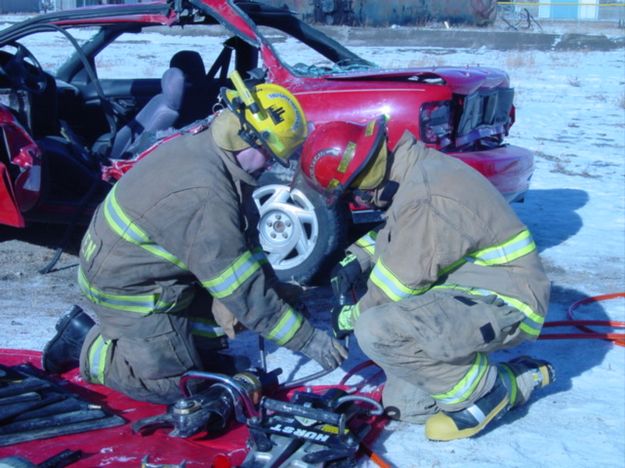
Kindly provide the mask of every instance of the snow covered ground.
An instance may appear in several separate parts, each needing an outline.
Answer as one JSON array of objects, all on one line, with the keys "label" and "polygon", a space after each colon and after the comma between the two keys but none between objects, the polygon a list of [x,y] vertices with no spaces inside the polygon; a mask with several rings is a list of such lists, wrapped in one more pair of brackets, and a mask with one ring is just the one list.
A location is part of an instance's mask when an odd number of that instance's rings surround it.
[{"label": "snow covered ground", "polygon": [[[412,47],[388,48],[368,46],[351,48],[364,57],[383,66],[474,65],[493,66],[507,70],[516,91],[517,119],[508,142],[532,149],[536,155],[536,171],[525,203],[513,207],[533,233],[553,285],[548,321],[566,319],[567,308],[580,299],[625,290],[625,50],[595,52],[581,51],[557,52],[423,49]],[[625,467],[625,348],[601,340],[543,340],[492,356],[494,361],[506,360],[523,353],[551,360],[557,371],[557,382],[537,394],[527,406],[514,411],[477,438],[446,443],[432,443],[425,438],[422,427],[395,422],[390,424],[374,445],[374,450],[395,467],[522,467],[562,466],[573,467]],[[49,248],[0,237],[0,298],[0,346],[41,349],[51,335],[56,318],[67,306],[68,298],[85,306],[74,281],[76,257],[64,253],[60,264],[68,268],[44,277],[35,272],[52,253]],[[284,380],[308,375],[319,368],[284,349],[269,347],[268,367],[282,366]],[[576,310],[577,318],[625,321],[625,299],[616,299],[582,306]],[[154,36],[156,70],[163,70],[174,51],[197,37]],[[328,288],[314,288],[306,292],[306,300],[318,325],[327,327],[331,300]],[[349,361],[317,383],[337,383],[345,372],[365,358],[353,342]],[[245,336],[238,349],[254,355],[252,336]],[[57,52],[50,46],[50,58]],[[293,54],[302,54],[294,45]]]}]

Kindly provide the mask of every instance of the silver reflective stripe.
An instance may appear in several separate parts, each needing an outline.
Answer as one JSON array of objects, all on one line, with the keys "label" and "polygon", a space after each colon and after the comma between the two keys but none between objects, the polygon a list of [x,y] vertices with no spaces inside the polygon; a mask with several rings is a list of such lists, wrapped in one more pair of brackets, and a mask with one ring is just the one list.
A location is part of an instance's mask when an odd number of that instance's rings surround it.
[{"label": "silver reflective stripe", "polygon": [[469,254],[465,258],[466,261],[485,266],[502,265],[513,261],[535,250],[536,246],[528,229],[523,231],[513,237],[507,241],[501,244],[483,249]]},{"label": "silver reflective stripe", "polygon": [[426,291],[429,287],[414,289],[407,286],[400,281],[383,263],[380,258],[376,263],[370,275],[369,279],[388,296],[391,300],[396,302],[411,296],[421,294]]},{"label": "silver reflective stripe", "polygon": [[290,307],[288,307],[278,322],[274,327],[267,335],[268,338],[274,341],[279,345],[283,345],[290,341],[296,333],[301,328],[303,321],[302,316]]},{"label": "silver reflective stripe", "polygon": [[262,252],[254,252],[246,251],[217,276],[208,280],[202,281],[202,285],[207,288],[213,297],[221,299],[230,295],[234,292],[261,267],[261,262],[267,259]]},{"label": "silver reflective stripe", "polygon": [[373,256],[375,252],[376,243],[377,235],[377,231],[370,231],[355,242],[356,245],[364,250],[368,255]]},{"label": "silver reflective stripe", "polygon": [[466,409],[475,419],[478,423],[482,423],[486,418],[486,416],[483,412],[477,405],[473,404]]},{"label": "silver reflective stripe", "polygon": [[140,227],[127,215],[119,204],[116,198],[116,187],[115,185],[104,201],[104,215],[110,229],[123,239],[130,243],[138,246],[147,251],[153,255],[172,263],[185,271],[189,269],[186,264],[162,247],[151,240],[148,234]]},{"label": "silver reflective stripe", "polygon": [[91,285],[86,278],[81,268],[78,268],[78,283],[81,290],[86,297],[93,303],[112,309],[143,314],[148,314],[154,311],[156,305],[157,299],[156,295],[152,294],[138,295],[123,295],[106,293]]},{"label": "silver reflective stripe", "polygon": [[90,347],[88,356],[90,381],[96,383],[104,385],[105,381],[104,374],[105,374],[107,353],[111,344],[111,340],[106,340],[99,334]]},{"label": "silver reflective stripe", "polygon": [[80,266],[78,272],[78,283],[81,290],[86,297],[93,303],[110,309],[141,314],[145,315],[153,313],[174,313],[187,308],[191,303],[194,298],[194,293],[192,289],[185,290],[174,302],[167,302],[160,299],[158,294],[148,294],[124,295],[107,293],[91,285],[86,278]]}]

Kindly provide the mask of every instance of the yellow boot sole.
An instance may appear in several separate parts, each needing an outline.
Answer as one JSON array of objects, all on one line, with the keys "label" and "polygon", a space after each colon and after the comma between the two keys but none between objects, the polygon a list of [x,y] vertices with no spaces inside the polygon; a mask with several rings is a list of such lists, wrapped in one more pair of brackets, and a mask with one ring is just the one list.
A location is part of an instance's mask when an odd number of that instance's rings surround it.
[{"label": "yellow boot sole", "polygon": [[508,404],[508,398],[504,398],[480,423],[475,426],[463,429],[458,429],[453,419],[443,412],[437,413],[428,419],[425,426],[425,433],[427,438],[434,441],[448,441],[471,437],[477,434],[499,414],[505,409]]}]

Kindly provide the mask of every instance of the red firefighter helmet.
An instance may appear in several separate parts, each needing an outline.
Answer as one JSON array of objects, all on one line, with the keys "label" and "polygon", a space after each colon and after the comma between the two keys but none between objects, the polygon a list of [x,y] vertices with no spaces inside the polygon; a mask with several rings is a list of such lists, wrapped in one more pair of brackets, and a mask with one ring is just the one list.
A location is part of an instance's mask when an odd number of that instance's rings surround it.
[{"label": "red firefighter helmet", "polygon": [[316,189],[325,195],[329,203],[333,203],[347,189],[371,190],[379,186],[385,176],[387,159],[386,136],[386,121],[383,115],[364,124],[345,122],[330,122],[317,126],[305,141],[300,159],[300,169],[309,183]]}]

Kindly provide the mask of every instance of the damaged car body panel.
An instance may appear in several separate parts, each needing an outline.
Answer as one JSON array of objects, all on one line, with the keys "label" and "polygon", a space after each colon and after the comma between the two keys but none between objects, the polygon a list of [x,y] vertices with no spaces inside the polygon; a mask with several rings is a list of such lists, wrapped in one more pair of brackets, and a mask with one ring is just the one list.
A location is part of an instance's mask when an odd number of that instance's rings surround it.
[{"label": "damaged car body panel", "polygon": [[[488,67],[428,67],[384,69],[363,58],[284,9],[252,1],[222,0],[172,0],[149,3],[87,7],[40,15],[0,31],[0,127],[3,137],[0,150],[0,223],[20,227],[36,222],[87,223],[93,210],[119,178],[143,157],[149,157],[150,149],[210,117],[222,86],[230,86],[229,74],[236,69],[249,83],[263,81],[278,83],[296,94],[310,122],[318,124],[334,120],[363,122],[382,114],[388,117],[388,140],[393,147],[406,129],[430,146],[461,160],[486,176],[509,201],[522,199],[534,169],[531,151],[507,144],[505,139],[515,119],[514,92],[506,72]],[[259,211],[260,242],[280,278],[306,282],[346,240],[346,218],[328,207],[301,183],[290,186],[294,168],[285,171],[275,168],[265,175],[253,199]],[[177,120],[169,128],[138,132],[118,155],[115,151],[116,140],[141,120],[141,112],[162,90],[162,77],[116,74],[108,69],[116,51],[145,47],[147,59],[159,53],[149,46],[152,31],[162,35],[191,35],[197,43],[192,51],[184,42],[178,52],[199,56],[199,72],[174,63],[174,53],[168,67],[182,67],[185,77],[185,103]],[[51,58],[31,52],[31,47],[63,40],[68,54],[54,63]],[[350,205],[347,219],[353,223],[379,221],[379,214]],[[291,220],[291,229],[278,233],[269,228],[276,213]]]}]

